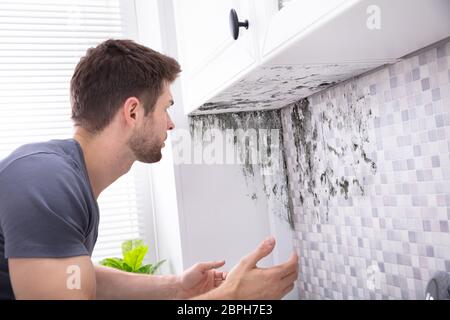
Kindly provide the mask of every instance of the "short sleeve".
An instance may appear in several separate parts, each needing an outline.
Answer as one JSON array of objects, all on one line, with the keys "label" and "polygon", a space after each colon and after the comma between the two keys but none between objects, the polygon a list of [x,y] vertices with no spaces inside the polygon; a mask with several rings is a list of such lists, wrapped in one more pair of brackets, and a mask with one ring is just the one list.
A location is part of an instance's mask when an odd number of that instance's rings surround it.
[{"label": "short sleeve", "polygon": [[14,160],[0,175],[0,225],[4,237],[5,253],[5,258],[68,257],[72,256],[89,255],[85,242],[89,221],[89,215],[85,192],[80,174],[75,165],[71,161],[60,155],[48,153],[38,153]]}]

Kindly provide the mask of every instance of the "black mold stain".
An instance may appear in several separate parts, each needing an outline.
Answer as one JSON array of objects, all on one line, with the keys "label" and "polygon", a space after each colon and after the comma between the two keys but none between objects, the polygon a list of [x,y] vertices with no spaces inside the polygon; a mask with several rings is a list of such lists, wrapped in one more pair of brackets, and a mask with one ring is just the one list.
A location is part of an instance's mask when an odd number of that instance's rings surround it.
[{"label": "black mold stain", "polygon": [[[259,129],[278,129],[278,137],[280,156],[278,168],[273,174],[274,180],[263,175],[263,188],[268,200],[272,204],[273,208],[284,208],[285,214],[281,215],[290,225],[293,229],[293,211],[292,200],[290,196],[287,178],[287,172],[284,155],[283,140],[281,117],[281,110],[271,110],[269,111],[262,111],[231,113],[226,113],[202,115],[193,115],[189,116],[191,137],[195,139],[194,133],[198,131],[202,136],[207,129],[218,129],[223,132],[226,130],[244,130],[254,129],[256,132],[256,139],[258,146],[260,143],[260,134]],[[270,168],[274,165],[271,160],[275,160],[272,155],[276,156],[271,148],[272,141],[270,132],[267,132],[267,151],[264,155],[269,161],[264,164],[255,164],[250,161],[251,152],[249,147],[250,139],[246,138],[244,142],[238,140],[238,136],[234,135],[233,142],[235,149],[244,161],[242,165],[242,171],[244,176],[247,180],[254,179],[255,174],[261,169]],[[250,199],[255,200],[258,198],[254,192]]]},{"label": "black mold stain", "polygon": [[368,158],[364,150],[362,148],[361,151],[361,155],[365,162],[370,164],[371,167],[374,173],[376,173],[377,169],[376,163],[372,160]]},{"label": "black mold stain", "polygon": [[359,180],[355,179],[353,179],[353,184],[354,184],[360,189],[361,193],[361,195],[365,195],[365,191],[363,187],[360,183]]},{"label": "black mold stain", "polygon": [[341,177],[340,181],[336,180],[336,184],[338,184],[340,188],[341,195],[345,195],[345,199],[348,199],[348,192],[349,182],[343,177]]},{"label": "black mold stain", "polygon": [[[365,177],[361,176],[361,166],[369,166],[371,173],[375,174],[377,170],[376,162],[367,157],[366,146],[369,142],[367,127],[368,118],[372,116],[372,111],[367,106],[367,97],[359,93],[356,84],[351,84],[340,97],[341,101],[336,108],[334,99],[327,98],[329,92],[325,91],[307,99],[301,100],[291,106],[289,111],[295,149],[293,168],[299,179],[301,185],[296,189],[299,201],[304,207],[303,212],[316,218],[320,222],[327,222],[329,217],[329,208],[334,198],[339,197],[349,200],[352,195],[365,196]],[[344,166],[349,175],[348,177],[339,173]],[[322,100],[323,104],[315,103],[311,104],[312,99]],[[333,83],[322,83],[324,87]]]},{"label": "black mold stain", "polygon": [[[284,181],[286,182],[287,192],[287,207],[288,213],[287,212],[288,222],[292,230],[296,229],[295,228],[293,216],[294,216],[294,208],[293,204],[292,191],[291,187],[290,182],[287,165],[286,149],[284,146],[284,141],[280,144],[283,146],[282,151],[283,156],[282,158],[283,162],[284,176]],[[300,195],[300,200],[302,204],[303,202],[303,198],[301,194]]]},{"label": "black mold stain", "polygon": [[277,191],[278,185],[275,184],[272,189],[273,194],[276,195],[277,193]]}]

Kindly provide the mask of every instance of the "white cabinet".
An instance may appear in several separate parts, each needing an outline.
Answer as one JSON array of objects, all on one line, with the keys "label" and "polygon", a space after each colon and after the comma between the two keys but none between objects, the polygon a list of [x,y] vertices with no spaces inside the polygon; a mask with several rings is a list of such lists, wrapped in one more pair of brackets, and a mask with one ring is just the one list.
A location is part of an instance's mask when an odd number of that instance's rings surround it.
[{"label": "white cabinet", "polygon": [[236,41],[232,38],[229,25],[229,14],[231,9],[235,8],[240,20],[252,20],[251,17],[254,13],[252,0],[188,0],[174,0],[174,12],[179,58],[183,71],[181,76],[185,109],[185,113],[191,112],[213,96],[217,92],[230,83],[240,74],[249,69],[257,63],[257,59],[254,28],[245,29],[240,27],[240,36]]},{"label": "white cabinet", "polygon": [[[267,25],[267,29],[261,49],[262,56],[266,57],[280,49],[287,43],[302,34],[306,34],[310,30],[317,27],[317,25],[326,21],[333,15],[338,15],[350,6],[354,5],[357,1],[339,0],[329,0],[307,1],[302,0],[292,1],[285,3],[279,11],[272,11],[270,18],[266,20]],[[364,22],[364,15],[361,15],[361,21]],[[319,41],[322,39],[316,39]]]},{"label": "white cabinet", "polygon": [[[450,36],[450,1],[446,0],[289,0],[191,0],[174,0],[179,50],[184,73],[182,77],[185,114],[197,114],[276,109],[340,82],[385,64],[394,62],[406,55]],[[241,20],[249,19],[249,30],[241,29],[239,40],[233,41],[229,28],[228,16],[231,8],[235,8]]]}]

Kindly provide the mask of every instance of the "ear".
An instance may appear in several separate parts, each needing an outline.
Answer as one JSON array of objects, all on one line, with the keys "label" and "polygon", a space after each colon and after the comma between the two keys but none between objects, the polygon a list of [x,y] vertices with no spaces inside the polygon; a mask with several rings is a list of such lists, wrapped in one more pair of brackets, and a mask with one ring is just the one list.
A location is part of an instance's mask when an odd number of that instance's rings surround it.
[{"label": "ear", "polygon": [[143,109],[138,107],[141,103],[139,99],[135,97],[129,97],[124,103],[122,106],[121,111],[123,115],[124,119],[127,124],[127,125],[134,126],[141,116],[142,118],[143,116]]}]

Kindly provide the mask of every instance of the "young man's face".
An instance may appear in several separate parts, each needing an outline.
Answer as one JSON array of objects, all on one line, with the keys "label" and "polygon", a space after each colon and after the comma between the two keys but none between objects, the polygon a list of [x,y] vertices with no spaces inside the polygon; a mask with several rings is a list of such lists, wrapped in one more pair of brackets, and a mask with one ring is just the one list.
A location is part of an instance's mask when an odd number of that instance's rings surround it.
[{"label": "young man's face", "polygon": [[174,125],[168,113],[168,109],[173,103],[173,99],[170,90],[170,83],[164,83],[163,92],[156,102],[156,105],[153,111],[148,113],[141,123],[136,129],[129,141],[128,145],[135,155],[137,160],[146,163],[153,163],[161,160],[162,157],[161,150],[164,146],[164,142],[167,137],[167,131],[173,129]]}]

